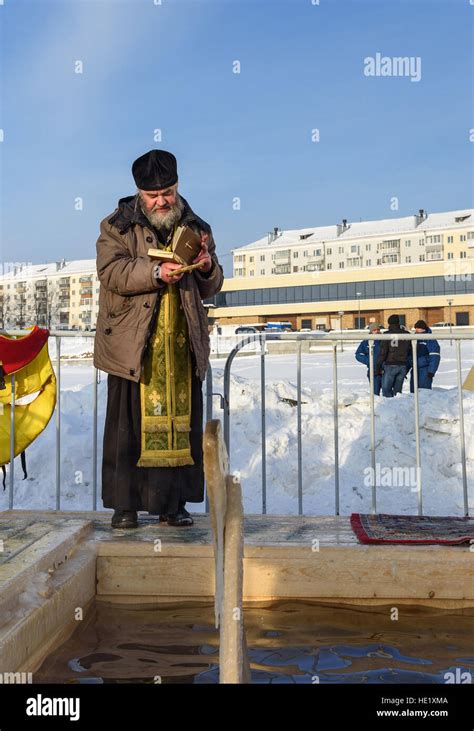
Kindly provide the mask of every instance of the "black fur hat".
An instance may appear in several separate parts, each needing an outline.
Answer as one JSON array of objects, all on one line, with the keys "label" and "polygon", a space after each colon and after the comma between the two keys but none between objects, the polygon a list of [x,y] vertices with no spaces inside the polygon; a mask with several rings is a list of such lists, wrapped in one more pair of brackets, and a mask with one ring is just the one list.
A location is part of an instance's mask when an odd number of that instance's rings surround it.
[{"label": "black fur hat", "polygon": [[148,191],[166,189],[178,181],[177,169],[177,162],[175,156],[170,152],[163,150],[151,150],[135,160],[132,166],[132,174],[138,189]]}]

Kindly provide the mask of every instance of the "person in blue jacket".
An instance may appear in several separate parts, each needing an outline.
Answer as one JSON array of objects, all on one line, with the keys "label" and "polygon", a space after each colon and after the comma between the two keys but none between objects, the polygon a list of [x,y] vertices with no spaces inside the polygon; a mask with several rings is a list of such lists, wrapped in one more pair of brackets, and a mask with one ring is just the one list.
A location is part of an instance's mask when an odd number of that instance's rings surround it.
[{"label": "person in blue jacket", "polygon": [[[367,377],[370,381],[369,354],[369,340],[363,340],[359,345],[356,351],[355,356],[356,360],[367,366]],[[373,355],[374,373],[374,395],[380,395],[382,380],[382,376],[378,375],[375,375],[375,366],[380,349],[382,340],[375,340],[374,343]],[[369,324],[369,332],[372,334],[379,334],[381,331],[381,325],[373,323]]]},{"label": "person in blue jacket", "polygon": [[[431,389],[434,377],[440,364],[440,346],[437,340],[431,339],[424,340],[420,339],[417,344],[418,387],[421,388]],[[427,333],[432,333],[432,330],[429,328],[424,320],[420,320],[415,323],[414,327],[416,334]],[[414,393],[414,381],[412,352],[411,348],[409,354],[410,384],[410,392]]]}]

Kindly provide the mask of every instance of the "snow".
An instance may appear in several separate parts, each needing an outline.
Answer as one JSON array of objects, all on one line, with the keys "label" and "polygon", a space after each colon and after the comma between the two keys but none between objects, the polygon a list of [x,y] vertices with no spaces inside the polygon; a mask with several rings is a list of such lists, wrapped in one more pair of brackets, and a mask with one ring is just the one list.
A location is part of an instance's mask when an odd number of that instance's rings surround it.
[{"label": "snow", "polygon": [[4,268],[0,280],[4,279],[8,281],[17,279],[22,280],[32,277],[42,279],[53,276],[64,277],[75,274],[85,274],[96,273],[96,259],[83,259],[66,262],[65,259],[59,269],[56,262],[51,262],[39,264],[35,264],[29,263],[25,264],[21,262],[18,263],[12,262],[10,266]]},{"label": "snow", "polygon": [[[339,234],[337,224],[330,225],[280,231],[277,239],[271,242],[273,246],[285,247],[299,244],[303,247],[320,242],[342,241],[356,237],[388,235],[393,233],[414,234],[422,233],[426,230],[433,231],[445,229],[455,229],[472,224],[474,209],[465,209],[453,211],[434,213],[429,213],[419,226],[415,215],[368,221],[348,221],[348,228]],[[250,250],[266,248],[268,244],[268,237],[266,236],[246,245],[232,249],[234,253]],[[470,218],[458,223],[455,219],[464,216],[472,216]],[[300,236],[312,233],[310,237],[301,241]]]},{"label": "snow", "polygon": [[[436,515],[463,515],[462,477],[455,348],[445,341],[441,344],[442,358],[433,391],[420,390],[421,457],[424,513]],[[335,514],[332,361],[331,351],[302,354],[302,403],[303,509],[306,514]],[[371,512],[370,464],[370,399],[365,367],[354,360],[355,344],[344,345],[344,353],[338,353],[338,387],[340,512],[347,515],[354,511]],[[297,515],[297,408],[283,399],[297,400],[295,354],[266,355],[266,431],[267,513]],[[92,361],[66,361],[61,365],[61,508],[65,510],[88,510],[92,508],[93,372]],[[417,512],[414,399],[405,380],[404,393],[393,399],[375,398],[376,465],[381,477],[377,489],[377,512],[413,514]],[[240,474],[246,513],[261,513],[261,470],[260,356],[235,357],[231,371],[231,429],[230,434],[231,472]],[[46,429],[27,450],[28,479],[24,481],[19,458],[15,460],[14,508],[26,509],[55,509],[55,461],[56,417],[55,413]],[[468,483],[473,507],[474,423],[474,392],[463,391]],[[107,375],[102,372],[98,390],[98,420],[97,489],[99,510],[103,428],[106,407]],[[90,352],[92,343],[89,339],[63,338],[60,351],[69,355]],[[223,393],[224,359],[213,359],[213,392]],[[463,345],[463,381],[474,361],[474,348],[468,343]],[[6,491],[0,491],[0,509],[8,509],[9,476],[7,467]],[[223,418],[218,396],[213,399],[213,418]],[[188,503],[192,512],[203,512],[204,504]]]}]

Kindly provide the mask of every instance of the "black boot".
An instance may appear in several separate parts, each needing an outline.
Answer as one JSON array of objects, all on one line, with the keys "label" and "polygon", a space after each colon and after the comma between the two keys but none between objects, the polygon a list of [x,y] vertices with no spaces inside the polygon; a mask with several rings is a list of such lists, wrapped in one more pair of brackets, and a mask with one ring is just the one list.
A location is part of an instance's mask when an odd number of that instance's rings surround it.
[{"label": "black boot", "polygon": [[178,505],[178,511],[175,513],[171,513],[164,515],[160,515],[160,522],[168,521],[168,525],[177,526],[190,526],[194,523],[193,519],[190,514],[185,508],[185,503],[183,503]]},{"label": "black boot", "polygon": [[111,526],[114,528],[137,528],[138,524],[137,511],[129,510],[115,509],[111,522]]}]

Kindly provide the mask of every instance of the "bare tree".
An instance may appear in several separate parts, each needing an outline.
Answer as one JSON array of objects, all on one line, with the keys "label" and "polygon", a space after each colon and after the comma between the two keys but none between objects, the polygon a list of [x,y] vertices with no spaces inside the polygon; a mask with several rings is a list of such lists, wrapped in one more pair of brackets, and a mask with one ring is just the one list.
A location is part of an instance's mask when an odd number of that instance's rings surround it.
[{"label": "bare tree", "polygon": [[0,326],[2,330],[6,330],[6,320],[7,306],[9,298],[5,291],[4,287],[0,292]]},{"label": "bare tree", "polygon": [[48,329],[56,328],[60,322],[61,308],[65,306],[65,302],[68,301],[68,296],[65,300],[66,295],[62,295],[57,282],[53,283],[49,282],[47,294],[47,307],[46,320]]},{"label": "bare tree", "polygon": [[21,285],[17,287],[15,294],[10,296],[10,302],[12,306],[9,307],[9,314],[14,328],[21,329],[25,327],[27,315],[27,304],[26,291],[22,282]]},{"label": "bare tree", "polygon": [[32,310],[34,319],[34,324],[41,326],[46,326],[48,311],[47,303],[48,291],[48,279],[37,281],[34,285]]}]

